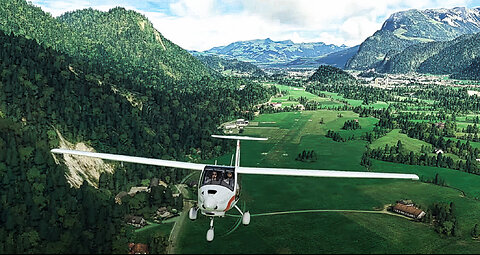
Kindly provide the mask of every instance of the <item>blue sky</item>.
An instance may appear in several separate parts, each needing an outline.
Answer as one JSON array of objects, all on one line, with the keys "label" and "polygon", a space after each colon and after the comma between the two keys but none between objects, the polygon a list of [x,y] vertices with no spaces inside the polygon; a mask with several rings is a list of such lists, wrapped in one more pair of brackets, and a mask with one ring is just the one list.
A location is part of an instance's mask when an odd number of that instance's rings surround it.
[{"label": "blue sky", "polygon": [[360,43],[379,29],[385,20],[394,12],[411,9],[424,9],[466,7],[472,8],[480,6],[480,0],[330,0],[222,0],[156,0],[146,1],[124,0],[32,0],[33,4],[39,6],[45,11],[50,13],[54,16],[58,16],[67,11],[88,8],[92,8],[107,11],[113,7],[120,6],[137,11],[145,15],[153,24],[157,30],[170,40],[186,49],[203,51],[215,46],[226,45],[232,42],[246,40],[270,38],[274,40],[285,40],[289,39],[295,42],[323,42],[331,44],[354,46]]}]

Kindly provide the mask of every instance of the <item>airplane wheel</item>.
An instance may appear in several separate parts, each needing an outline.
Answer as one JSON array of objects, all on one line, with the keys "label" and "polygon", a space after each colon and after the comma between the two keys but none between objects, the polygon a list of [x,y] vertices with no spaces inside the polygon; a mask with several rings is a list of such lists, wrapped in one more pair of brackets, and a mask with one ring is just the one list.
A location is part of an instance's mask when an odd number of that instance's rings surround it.
[{"label": "airplane wheel", "polygon": [[197,215],[198,209],[194,207],[192,207],[189,211],[189,216],[190,220],[195,220],[197,219]]},{"label": "airplane wheel", "polygon": [[248,225],[250,222],[250,214],[248,211],[244,213],[242,219],[243,226],[244,225]]},{"label": "airplane wheel", "polygon": [[213,241],[214,237],[214,230],[215,229],[211,228],[207,231],[206,239],[208,239],[206,240],[210,242]]}]

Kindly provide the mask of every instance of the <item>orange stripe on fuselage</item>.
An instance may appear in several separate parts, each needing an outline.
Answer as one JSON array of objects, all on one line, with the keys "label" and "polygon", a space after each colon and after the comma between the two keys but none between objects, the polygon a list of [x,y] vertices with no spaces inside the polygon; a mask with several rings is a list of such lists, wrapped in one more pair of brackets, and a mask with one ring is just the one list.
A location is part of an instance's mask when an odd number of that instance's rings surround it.
[{"label": "orange stripe on fuselage", "polygon": [[232,197],[229,201],[225,210],[223,211],[225,211],[229,210],[231,205],[235,198],[235,196],[232,196]]}]

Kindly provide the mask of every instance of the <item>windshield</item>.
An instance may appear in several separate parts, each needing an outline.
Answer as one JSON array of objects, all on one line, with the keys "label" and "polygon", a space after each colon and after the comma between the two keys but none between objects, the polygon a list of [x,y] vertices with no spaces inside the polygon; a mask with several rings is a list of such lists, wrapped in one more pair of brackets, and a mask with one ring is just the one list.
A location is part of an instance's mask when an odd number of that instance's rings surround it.
[{"label": "windshield", "polygon": [[202,182],[201,186],[208,185],[220,185],[228,188],[233,191],[234,190],[235,180],[234,167],[226,167],[210,166],[206,166],[203,173]]}]

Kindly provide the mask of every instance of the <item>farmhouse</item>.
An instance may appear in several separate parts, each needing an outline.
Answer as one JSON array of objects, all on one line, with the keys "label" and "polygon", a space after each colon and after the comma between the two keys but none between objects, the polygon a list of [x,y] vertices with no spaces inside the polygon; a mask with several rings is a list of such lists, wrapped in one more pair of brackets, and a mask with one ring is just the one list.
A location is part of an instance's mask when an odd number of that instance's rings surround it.
[{"label": "farmhouse", "polygon": [[126,223],[135,227],[139,228],[147,225],[147,224],[146,220],[139,216],[127,215],[125,218]]},{"label": "farmhouse", "polygon": [[417,208],[412,204],[408,204],[398,203],[391,209],[395,212],[406,216],[415,219],[421,219],[425,214],[425,212],[424,211]]},{"label": "farmhouse", "polygon": [[436,149],[435,152],[438,156],[438,154],[443,154],[444,153],[443,150],[439,149]]},{"label": "farmhouse", "polygon": [[443,129],[445,127],[445,123],[441,122],[436,122],[438,123],[434,123],[435,126],[441,129]]}]

